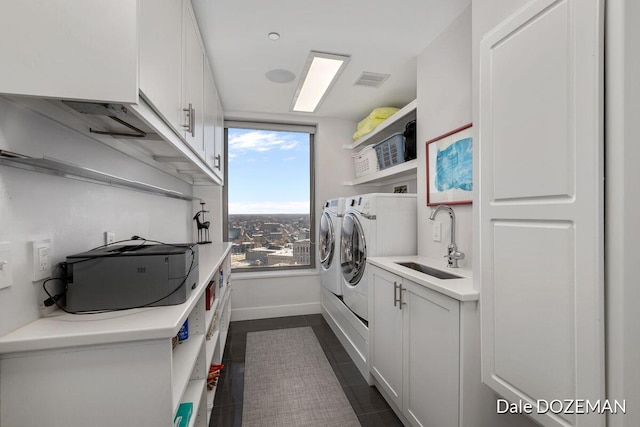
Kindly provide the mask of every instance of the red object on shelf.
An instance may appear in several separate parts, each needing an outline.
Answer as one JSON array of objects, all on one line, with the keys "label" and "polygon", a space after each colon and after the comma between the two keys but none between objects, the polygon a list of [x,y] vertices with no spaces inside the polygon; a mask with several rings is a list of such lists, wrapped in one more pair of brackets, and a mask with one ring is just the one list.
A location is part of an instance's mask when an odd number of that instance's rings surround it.
[{"label": "red object on shelf", "polygon": [[207,386],[208,390],[212,390],[217,384],[218,379],[220,375],[220,371],[224,368],[224,364],[214,365],[212,364],[210,367],[207,379]]},{"label": "red object on shelf", "polygon": [[215,283],[212,279],[207,286],[206,291],[206,310],[210,310],[215,300]]}]

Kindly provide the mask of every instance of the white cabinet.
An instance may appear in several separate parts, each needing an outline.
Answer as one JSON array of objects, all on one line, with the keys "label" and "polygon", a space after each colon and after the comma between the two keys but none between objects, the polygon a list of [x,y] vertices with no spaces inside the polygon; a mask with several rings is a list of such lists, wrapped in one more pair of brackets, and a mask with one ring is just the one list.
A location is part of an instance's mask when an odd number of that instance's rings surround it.
[{"label": "white cabinet", "polygon": [[152,0],[141,0],[140,27],[140,90],[150,103],[201,158],[211,165],[207,158],[206,148],[208,133],[206,121],[210,119],[212,124],[215,119],[215,110],[210,110],[206,99],[212,87],[215,94],[215,88],[210,70],[205,58],[205,52],[192,6],[190,0],[163,0],[159,2]]},{"label": "white cabinet", "polygon": [[224,112],[219,93],[216,99],[217,99],[216,117],[215,126],[215,159],[213,167],[215,172],[220,178],[222,184],[224,183],[225,165],[225,145]]},{"label": "white cabinet", "polygon": [[397,298],[398,284],[402,285],[402,279],[392,274],[373,266],[369,266],[372,271],[371,276],[373,280],[371,291],[373,295],[373,317],[370,323],[370,339],[372,344],[371,361],[372,373],[385,389],[397,407],[402,409],[403,367],[403,312],[397,305]]},{"label": "white cabinet", "polygon": [[139,0],[140,8],[139,54],[140,58],[140,92],[161,116],[176,130],[180,130],[183,123],[182,75],[183,27],[183,6],[181,0]]},{"label": "white cabinet", "polygon": [[204,107],[204,153],[206,161],[222,184],[224,179],[224,133],[223,112],[219,97],[209,65],[205,62],[205,77],[204,86],[205,90]]},{"label": "white cabinet", "polygon": [[[116,418],[136,426],[171,426],[180,403],[192,402],[193,406],[192,426],[207,427],[215,391],[207,391],[206,382],[210,364],[220,362],[224,349],[230,313],[230,281],[229,242],[200,246],[199,265],[201,281],[184,304],[79,316],[56,312],[40,319],[0,339],[0,426],[52,425],[70,425],[113,426]],[[206,310],[205,289],[212,279],[215,283],[217,300],[211,310]],[[172,348],[172,340],[186,319],[190,328],[188,339]]]},{"label": "white cabinet", "polygon": [[[206,160],[204,128],[205,102],[205,51],[190,0],[117,0],[106,2],[81,2],[29,0],[14,2],[0,0],[0,57],[4,58],[0,71],[0,92],[32,109],[128,155],[194,184],[222,183],[221,165],[216,168]],[[79,100],[97,103],[114,103],[117,111],[127,111],[126,126],[107,119],[109,114],[95,112],[100,108],[71,107],[59,101]],[[131,133],[128,124],[146,132],[146,138],[129,138],[121,132]],[[99,135],[90,128],[121,133],[111,136]]]},{"label": "white cabinet", "polygon": [[[536,405],[538,400],[585,399],[593,403],[605,398],[604,280],[603,157],[603,2],[599,0],[537,0],[529,3],[486,35],[480,45],[479,157],[480,161],[479,224],[482,325],[482,379],[487,385],[510,401]],[[577,414],[572,410],[559,414],[534,410],[531,416],[544,426],[605,426],[605,416],[597,413]]]},{"label": "white cabinet", "polygon": [[91,2],[59,0],[25,0],[21,1],[1,0],[0,6],[0,56],[2,63],[0,70],[0,93],[30,96],[131,103],[138,102],[138,6],[136,1],[126,0],[116,0],[104,2]]},{"label": "white cabinet", "polygon": [[416,426],[457,426],[459,421],[460,389],[460,305],[458,301],[370,264],[371,289],[373,304],[370,326],[371,333],[371,371],[377,383],[409,422]]},{"label": "white cabinet", "polygon": [[205,74],[204,49],[200,39],[200,35],[190,0],[183,0],[183,24],[184,44],[183,53],[184,57],[183,68],[183,104],[184,117],[183,134],[188,144],[203,158],[205,157],[204,150],[203,124],[204,120],[204,84]]}]

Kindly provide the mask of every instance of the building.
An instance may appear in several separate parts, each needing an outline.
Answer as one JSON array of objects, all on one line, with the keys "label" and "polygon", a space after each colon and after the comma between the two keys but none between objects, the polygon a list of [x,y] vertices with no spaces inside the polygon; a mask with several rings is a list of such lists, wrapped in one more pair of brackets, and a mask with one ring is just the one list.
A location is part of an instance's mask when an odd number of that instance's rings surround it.
[{"label": "building", "polygon": [[293,243],[293,259],[296,264],[308,265],[311,263],[310,242],[309,238],[304,240],[300,240]]},{"label": "building", "polygon": [[269,266],[282,265],[294,265],[294,259],[292,251],[287,249],[281,249],[283,250],[275,251],[267,255],[267,263]]},{"label": "building", "polygon": [[260,247],[259,248],[251,249],[247,250],[246,255],[246,261],[252,264],[263,265],[268,265],[268,256],[271,254],[277,253],[277,251]]}]

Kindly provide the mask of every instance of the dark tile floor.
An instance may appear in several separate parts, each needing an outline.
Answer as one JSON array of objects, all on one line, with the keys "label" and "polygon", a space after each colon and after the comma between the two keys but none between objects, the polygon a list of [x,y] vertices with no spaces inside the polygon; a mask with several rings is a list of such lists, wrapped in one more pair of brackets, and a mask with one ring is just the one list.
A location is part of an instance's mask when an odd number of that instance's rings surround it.
[{"label": "dark tile floor", "polygon": [[223,357],[224,369],[219,380],[219,384],[216,394],[209,427],[241,427],[242,419],[246,338],[248,332],[309,326],[313,329],[336,375],[362,426],[369,427],[385,427],[402,426],[402,424],[375,387],[368,386],[366,382],[329,326],[320,314],[245,321],[231,322]]}]

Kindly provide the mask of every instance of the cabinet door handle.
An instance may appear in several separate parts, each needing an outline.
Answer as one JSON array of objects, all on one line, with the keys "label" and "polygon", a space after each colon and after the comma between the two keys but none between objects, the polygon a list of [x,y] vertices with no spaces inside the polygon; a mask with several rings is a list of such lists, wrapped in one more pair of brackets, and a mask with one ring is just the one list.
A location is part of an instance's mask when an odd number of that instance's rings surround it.
[{"label": "cabinet door handle", "polygon": [[216,169],[221,170],[221,155],[219,154],[215,157],[214,166]]},{"label": "cabinet door handle", "polygon": [[399,300],[397,296],[397,291],[399,286],[394,280],[394,307],[396,307]]},{"label": "cabinet door handle", "polygon": [[406,302],[403,302],[403,291],[406,291],[406,288],[403,288],[400,284],[399,287],[399,309],[402,310],[402,308],[405,304],[406,306]]},{"label": "cabinet door handle", "polygon": [[195,137],[195,110],[190,102],[188,108],[184,108],[183,111],[187,112],[187,114],[188,124],[182,126],[187,129],[187,133],[191,133],[191,137]]}]

